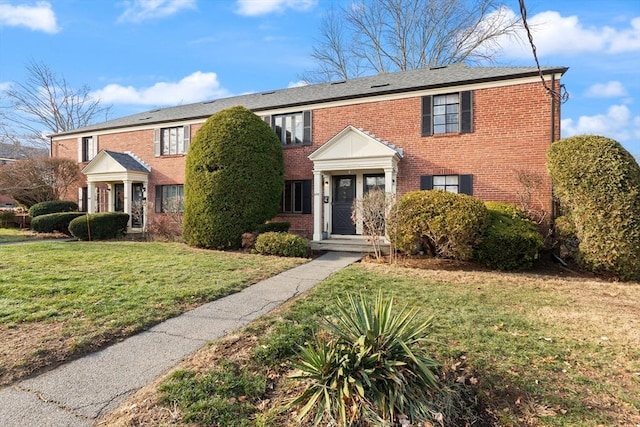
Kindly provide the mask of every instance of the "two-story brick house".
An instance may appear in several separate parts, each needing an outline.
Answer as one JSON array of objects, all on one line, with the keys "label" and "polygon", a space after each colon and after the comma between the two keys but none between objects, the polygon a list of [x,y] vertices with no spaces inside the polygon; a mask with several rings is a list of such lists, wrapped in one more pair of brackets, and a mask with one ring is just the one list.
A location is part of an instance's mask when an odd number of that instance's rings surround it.
[{"label": "two-story brick house", "polygon": [[[231,106],[243,105],[271,124],[284,146],[285,186],[279,219],[289,221],[294,231],[320,241],[324,232],[334,236],[358,235],[361,228],[350,221],[352,201],[374,186],[399,195],[412,190],[437,188],[474,195],[483,200],[516,201],[522,185],[518,177],[522,172],[541,177],[536,190],[540,209],[550,212],[552,204],[551,183],[545,168],[547,150],[560,134],[560,104],[543,86],[537,69],[530,67],[470,67],[460,64],[238,96],[149,111],[51,136],[51,154],[56,157],[77,158],[87,180],[78,189],[78,200],[82,209],[92,212],[100,210],[121,210],[129,213],[144,200],[153,202],[141,218],[132,220],[131,229],[140,228],[151,215],[162,215],[168,200],[181,200],[185,174],[185,159],[191,139],[208,116]],[[568,68],[554,67],[541,70],[547,85],[558,90],[561,78]]]}]

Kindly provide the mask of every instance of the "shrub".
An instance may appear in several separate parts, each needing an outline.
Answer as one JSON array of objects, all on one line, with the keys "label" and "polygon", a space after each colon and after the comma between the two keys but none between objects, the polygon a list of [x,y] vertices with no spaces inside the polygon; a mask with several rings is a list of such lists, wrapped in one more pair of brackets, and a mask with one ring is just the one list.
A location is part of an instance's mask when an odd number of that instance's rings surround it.
[{"label": "shrub", "polygon": [[526,213],[513,205],[504,203],[486,202],[489,212],[490,222],[483,234],[476,250],[476,257],[479,262],[491,268],[502,270],[519,270],[531,268],[539,257],[539,253],[544,247],[543,240],[534,222],[526,218]]},{"label": "shrub", "polygon": [[33,218],[43,215],[54,213],[65,212],[78,212],[78,204],[72,201],[56,200],[53,201],[48,201],[37,203],[29,208],[29,215]]},{"label": "shrub", "polygon": [[280,232],[284,233],[288,232],[291,224],[288,222],[269,221],[263,224],[257,224],[254,230],[256,234],[260,234],[268,232]]},{"label": "shrub", "polygon": [[301,372],[297,377],[305,382],[305,389],[292,403],[303,407],[299,410],[300,421],[315,410],[315,422],[319,423],[324,418],[342,425],[385,425],[397,422],[401,414],[411,421],[426,421],[430,418],[429,393],[438,387],[433,370],[438,364],[429,357],[424,346],[431,326],[430,320],[418,321],[417,310],[402,309],[396,314],[393,310],[393,300],[384,300],[380,293],[374,303],[364,297],[356,298],[348,296],[347,303],[337,300],[334,321],[326,324],[332,338],[327,342],[320,342],[302,349],[300,361],[294,365]]},{"label": "shrub", "polygon": [[473,248],[489,221],[488,211],[482,202],[468,195],[456,194],[438,190],[408,192],[402,196],[397,203],[392,220],[395,225],[389,230],[390,238],[398,249],[404,252],[414,253],[422,247],[434,256],[464,260],[473,258]]},{"label": "shrub", "polygon": [[7,210],[0,210],[0,227],[5,228],[9,226],[14,220],[15,215],[13,211]]},{"label": "shrub", "polygon": [[624,279],[640,279],[640,167],[633,157],[616,141],[600,136],[584,135],[564,139],[553,144],[548,153],[548,169],[554,181],[555,192],[574,227],[578,243],[576,259],[581,265],[593,271],[604,271],[613,273]]},{"label": "shrub", "polygon": [[265,255],[272,255],[288,257],[308,257],[308,241],[304,238],[295,234],[272,232],[268,232],[259,235],[256,240],[255,245],[255,249],[257,253]]},{"label": "shrub", "polygon": [[55,213],[40,215],[32,219],[30,226],[32,230],[42,233],[48,233],[59,232],[70,235],[69,226],[73,219],[86,215],[84,213],[78,212],[61,212],[59,213]]},{"label": "shrub", "polygon": [[186,163],[185,198],[183,225],[183,236],[186,243],[193,246],[222,249],[240,247],[242,233],[254,230],[257,224],[261,224],[277,214],[283,187],[283,151],[279,140],[268,124],[244,107],[238,106],[221,111],[210,117],[198,131],[191,143]]},{"label": "shrub", "polygon": [[120,237],[126,233],[127,225],[129,218],[128,214],[121,212],[106,212],[79,216],[70,222],[69,226],[69,230],[73,236],[81,240],[102,240]]}]

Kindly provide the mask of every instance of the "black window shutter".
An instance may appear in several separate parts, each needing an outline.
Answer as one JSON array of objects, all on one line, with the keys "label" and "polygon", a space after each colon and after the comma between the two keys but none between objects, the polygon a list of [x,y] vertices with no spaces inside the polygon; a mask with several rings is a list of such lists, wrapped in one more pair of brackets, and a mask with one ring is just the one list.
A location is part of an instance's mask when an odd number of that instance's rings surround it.
[{"label": "black window shutter", "polygon": [[303,112],[303,145],[312,145],[312,113],[309,109]]},{"label": "black window shutter", "polygon": [[433,176],[431,175],[424,175],[420,177],[420,190],[429,190],[433,189]]},{"label": "black window shutter", "polygon": [[312,180],[302,180],[302,195],[303,199],[302,214],[312,214]]},{"label": "black window shutter", "polygon": [[460,193],[469,195],[473,195],[473,175],[468,174],[470,175],[460,175],[459,180],[459,191]]},{"label": "black window shutter", "polygon": [[156,186],[155,187],[155,212],[157,213],[161,213],[162,211],[162,186],[158,185]]},{"label": "black window shutter", "polygon": [[422,111],[421,134],[423,136],[428,136],[432,135],[432,96],[422,96]]},{"label": "black window shutter", "polygon": [[461,101],[461,114],[460,133],[470,133],[473,131],[472,96],[472,91],[464,91],[460,93]]}]

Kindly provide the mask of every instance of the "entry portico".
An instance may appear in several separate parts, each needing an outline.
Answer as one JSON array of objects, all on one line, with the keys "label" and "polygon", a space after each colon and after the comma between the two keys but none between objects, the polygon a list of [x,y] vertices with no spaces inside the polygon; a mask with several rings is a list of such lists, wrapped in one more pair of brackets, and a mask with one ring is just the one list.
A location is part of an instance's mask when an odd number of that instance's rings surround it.
[{"label": "entry portico", "polygon": [[313,241],[320,241],[328,235],[349,235],[362,234],[361,224],[354,226],[351,222],[351,211],[354,198],[361,198],[368,188],[377,187],[395,195],[398,163],[403,156],[402,150],[387,142],[375,137],[364,130],[349,125],[307,157],[313,162],[313,176],[314,214]]},{"label": "entry portico", "polygon": [[86,211],[91,214],[100,210],[98,202],[98,184],[106,188],[106,212],[121,211],[131,215],[127,227],[127,232],[140,231],[145,227],[147,213],[145,208],[146,202],[145,194],[148,185],[151,168],[131,153],[127,152],[123,153],[105,150],[101,150],[83,169],[82,173],[86,175],[87,184],[86,205]]}]

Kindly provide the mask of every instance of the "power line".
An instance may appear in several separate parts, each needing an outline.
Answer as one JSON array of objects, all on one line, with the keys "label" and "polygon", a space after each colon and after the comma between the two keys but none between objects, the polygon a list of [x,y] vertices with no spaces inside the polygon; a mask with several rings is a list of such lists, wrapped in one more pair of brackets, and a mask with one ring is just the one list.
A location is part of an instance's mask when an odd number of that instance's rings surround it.
[{"label": "power line", "polygon": [[523,0],[519,0],[520,11],[522,19],[523,25],[527,33],[529,41],[540,78],[544,87],[551,95],[559,100],[563,103],[569,100],[569,95],[564,86],[565,85],[560,85],[560,91],[556,91],[555,89],[548,86],[543,74],[538,58],[537,53],[537,49],[534,43],[533,36],[530,30],[529,26],[527,22],[527,13],[525,4]]}]

